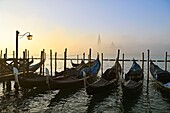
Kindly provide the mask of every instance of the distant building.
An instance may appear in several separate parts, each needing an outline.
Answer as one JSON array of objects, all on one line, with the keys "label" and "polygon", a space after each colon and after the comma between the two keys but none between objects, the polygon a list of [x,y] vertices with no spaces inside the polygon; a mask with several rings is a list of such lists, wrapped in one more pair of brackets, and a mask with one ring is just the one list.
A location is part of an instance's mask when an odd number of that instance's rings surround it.
[{"label": "distant building", "polygon": [[99,34],[98,38],[98,42],[97,43],[99,47],[101,44],[101,39]]},{"label": "distant building", "polygon": [[111,49],[113,47],[115,47],[115,45],[112,41],[111,45]]}]

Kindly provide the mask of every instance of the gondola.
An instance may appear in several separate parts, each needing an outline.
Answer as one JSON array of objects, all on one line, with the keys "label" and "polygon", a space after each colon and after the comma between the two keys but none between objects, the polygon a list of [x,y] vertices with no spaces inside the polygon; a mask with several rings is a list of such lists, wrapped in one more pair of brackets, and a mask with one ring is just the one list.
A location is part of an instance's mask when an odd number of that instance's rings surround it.
[{"label": "gondola", "polygon": [[153,77],[153,79],[158,85],[161,90],[166,92],[170,92],[170,72],[164,70],[159,67],[152,62],[154,61],[150,61],[150,70],[151,74]]},{"label": "gondola", "polygon": [[77,74],[65,76],[58,78],[49,78],[49,84],[50,88],[55,90],[56,89],[66,89],[79,88],[83,86],[84,86],[84,81],[83,72],[84,74],[85,72],[86,76],[85,78],[91,82],[96,79],[98,72],[100,68],[100,66],[99,55],[95,61],[94,61],[90,67],[88,65],[82,69],[77,72]]},{"label": "gondola", "polygon": [[34,64],[29,66],[29,71],[35,72],[35,71],[41,67],[44,63],[46,59],[44,57],[44,59],[39,62],[40,63]]},{"label": "gondola", "polygon": [[117,60],[114,65],[110,68],[106,70],[99,80],[98,80],[95,82],[91,84],[88,84],[88,81],[87,84],[86,91],[88,95],[93,95],[103,93],[105,93],[112,90],[112,88],[113,88],[117,86],[116,73],[116,64],[118,67],[118,76],[120,76],[121,72],[121,66],[119,62]]},{"label": "gondola", "polygon": [[[34,73],[30,73],[25,76],[23,75],[20,76],[17,76],[18,81],[18,85],[23,88],[31,89],[35,87],[40,87],[38,88],[43,87],[46,89],[49,88],[47,82],[48,78],[47,74],[46,76],[39,75],[41,74]],[[70,75],[71,73],[74,74],[76,73],[76,70],[74,69],[68,69],[68,67],[66,71],[64,71],[58,72],[58,74],[54,76],[50,76],[51,79],[55,78],[59,78],[58,79],[63,77],[64,74]],[[48,71],[48,70],[49,69],[45,70]]]},{"label": "gondola", "polygon": [[72,62],[72,61],[71,59],[71,63],[73,67],[78,67],[80,65],[85,64],[84,60],[81,61],[81,63],[77,63],[77,64]]},{"label": "gondola", "polygon": [[[56,75],[58,76],[50,76],[50,77],[46,75],[47,76],[42,76],[35,73],[33,73],[29,75],[25,76],[27,77],[21,76],[18,77],[18,82],[20,86],[20,87],[27,88],[32,89],[30,88],[36,87],[52,88],[55,89],[56,85],[55,87],[55,84],[53,84],[53,81],[60,81],[64,80],[62,81],[66,80],[69,81],[69,78],[73,78],[73,77],[77,76],[78,72],[82,77],[82,72],[80,71],[87,68],[87,65],[86,67],[82,66],[82,67],[73,68],[69,69],[67,69],[71,71],[61,72],[60,76]],[[95,66],[95,63],[96,65],[95,60],[93,64],[91,67],[93,70],[92,66],[93,67],[95,68],[94,64]],[[48,82],[49,83],[51,83],[50,86],[50,87],[49,86]],[[79,79],[75,79],[78,81],[79,81]],[[51,85],[52,84],[54,85]]]},{"label": "gondola", "polygon": [[[32,60],[28,62],[28,71],[30,71],[34,72],[42,66],[42,63],[43,65],[46,59],[45,58],[39,62],[35,64],[31,64],[34,62],[33,57]],[[1,68],[0,73],[11,73],[12,70],[14,66],[13,64],[11,65],[3,65]],[[23,67],[25,66],[25,70],[27,70],[27,68],[26,63],[24,66],[23,62],[20,61],[18,65],[18,69],[20,73],[21,72],[23,71]]]},{"label": "gondola", "polygon": [[88,62],[86,65],[84,62],[80,63],[79,65],[71,67],[72,68],[66,68],[65,72],[64,70],[59,72],[56,71],[55,74],[55,76],[63,76],[64,74],[69,75],[77,74],[77,71],[82,70],[80,69],[84,69],[83,68],[88,66]]},{"label": "gondola", "polygon": [[126,75],[125,73],[125,79],[122,80],[122,84],[121,84],[123,92],[123,95],[125,96],[129,95],[127,96],[132,96],[137,93],[140,92],[143,86],[143,77],[144,79],[143,71],[139,64],[136,63],[135,59],[133,59],[133,63],[130,69]]},{"label": "gondola", "polygon": [[21,76],[18,77],[19,85],[20,87],[24,88],[31,89],[35,87],[42,87],[47,88],[46,79],[48,78],[45,76],[43,76],[36,73],[32,73],[32,74],[25,76],[27,77]]}]

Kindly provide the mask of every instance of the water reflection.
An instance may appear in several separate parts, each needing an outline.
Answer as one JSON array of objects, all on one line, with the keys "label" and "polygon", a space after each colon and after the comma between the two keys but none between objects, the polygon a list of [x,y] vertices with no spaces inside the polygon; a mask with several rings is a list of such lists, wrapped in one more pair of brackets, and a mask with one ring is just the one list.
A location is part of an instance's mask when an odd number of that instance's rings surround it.
[{"label": "water reflection", "polygon": [[87,107],[86,113],[101,112],[113,112],[113,108],[115,112],[120,112],[124,111],[122,109],[121,96],[121,92],[119,88],[115,88],[109,91],[106,91],[102,93],[91,96],[90,96],[87,98],[89,99],[87,103],[88,109]]},{"label": "water reflection", "polygon": [[129,96],[125,95],[127,96],[123,95],[122,100],[123,108],[126,113],[130,113],[134,111],[133,110],[134,107],[138,102],[142,93],[142,90],[134,95],[127,95]]},{"label": "water reflection", "polygon": [[[42,89],[37,89],[37,88],[35,89],[23,89],[19,91],[16,94],[15,90],[13,91],[7,92],[9,93],[5,93],[3,94],[5,95],[1,96],[0,101],[0,111],[3,112],[7,113],[9,112],[13,113],[11,112],[18,112],[16,113],[23,112],[28,112],[32,109],[34,108],[32,107],[36,101],[40,101],[38,102],[45,101],[40,98],[44,98],[46,94],[47,95],[50,93],[48,92],[47,92]],[[40,100],[35,100],[38,99]],[[39,110],[38,108],[37,110]]]},{"label": "water reflection", "polygon": [[17,93],[10,91],[12,92],[6,93],[5,92],[3,96],[1,96],[0,101],[0,111],[3,112],[15,112],[19,111],[17,106],[19,105],[22,100],[21,95],[15,94]]},{"label": "water reflection", "polygon": [[98,94],[91,96],[88,97],[92,99],[89,100],[89,103],[87,103],[88,108],[87,108],[86,112],[89,113],[91,113],[97,110],[95,109],[99,107],[97,106],[102,102],[104,102],[107,97],[113,93],[115,92],[113,91],[109,92],[107,92]]},{"label": "water reflection", "polygon": [[48,106],[48,107],[52,107],[57,105],[59,101],[61,105],[62,104],[65,104],[67,98],[68,98],[74,94],[79,90],[81,89],[60,89],[58,93],[59,94],[56,94],[54,98],[52,98],[49,105]]},{"label": "water reflection", "polygon": [[47,94],[47,92],[48,94],[47,89],[41,88],[37,88],[33,89],[21,89],[23,90],[19,93],[21,93],[23,98],[28,98],[33,97],[31,98],[38,96],[40,94]]}]

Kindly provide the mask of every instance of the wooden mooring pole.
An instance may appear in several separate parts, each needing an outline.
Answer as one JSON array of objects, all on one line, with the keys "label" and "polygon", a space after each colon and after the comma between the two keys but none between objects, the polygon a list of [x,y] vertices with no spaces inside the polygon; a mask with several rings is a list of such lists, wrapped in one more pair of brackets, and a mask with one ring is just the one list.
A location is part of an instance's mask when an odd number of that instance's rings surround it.
[{"label": "wooden mooring pole", "polygon": [[25,68],[26,66],[25,65],[26,61],[25,63],[26,57],[26,52],[24,50],[23,55],[23,73],[24,77],[26,77],[25,72]]},{"label": "wooden mooring pole", "polygon": [[[26,66],[26,76],[28,76],[29,72],[29,64],[30,66],[29,61],[29,57],[25,60],[27,61]],[[32,58],[33,60],[33,57]]]},{"label": "wooden mooring pole", "polygon": [[29,60],[30,55],[29,54],[29,49],[27,53],[27,57]]},{"label": "wooden mooring pole", "polygon": [[0,53],[0,58],[2,58],[2,49]]},{"label": "wooden mooring pole", "polygon": [[55,52],[55,74],[57,71],[57,52]]},{"label": "wooden mooring pole", "polygon": [[90,61],[91,63],[91,47],[89,50],[89,55]]},{"label": "wooden mooring pole", "polygon": [[123,79],[124,71],[124,54],[123,52],[122,59],[122,77]]},{"label": "wooden mooring pole", "polygon": [[67,62],[66,64],[67,60],[67,49],[66,47],[64,54],[64,75],[66,75],[66,68]]},{"label": "wooden mooring pole", "polygon": [[[7,47],[5,51],[4,57],[5,63],[7,60]],[[6,81],[3,81],[3,90],[5,90],[5,87]]]},{"label": "wooden mooring pole", "polygon": [[52,77],[52,50],[50,50],[50,63],[51,75]]},{"label": "wooden mooring pole", "polygon": [[25,49],[25,57],[27,60],[28,56],[28,51],[29,50]]},{"label": "wooden mooring pole", "polygon": [[11,90],[11,81],[9,80],[8,79],[6,84],[7,92],[10,92]]},{"label": "wooden mooring pole", "polygon": [[83,61],[85,61],[85,53],[83,53]]},{"label": "wooden mooring pole", "polygon": [[166,51],[165,56],[165,71],[167,71],[167,59],[168,53]]},{"label": "wooden mooring pole", "polygon": [[[45,63],[45,61],[42,65],[43,77],[44,75]],[[43,48],[43,61],[46,57],[45,48],[44,50]]]},{"label": "wooden mooring pole", "polygon": [[148,53],[147,66],[147,92],[148,94],[149,81],[149,67],[150,55],[150,50],[148,48]]},{"label": "wooden mooring pole", "polygon": [[7,47],[5,51],[6,58],[7,60]]},{"label": "wooden mooring pole", "polygon": [[89,64],[89,75],[91,75],[91,68],[90,70],[91,64],[91,47],[89,50],[89,62],[88,60]]},{"label": "wooden mooring pole", "polygon": [[[5,90],[5,81],[3,81],[3,90]],[[6,63],[6,55],[4,53],[4,60]]]},{"label": "wooden mooring pole", "polygon": [[119,59],[120,50],[118,48],[118,52],[116,62],[116,78],[117,82],[119,78],[118,72],[119,66],[118,67]]},{"label": "wooden mooring pole", "polygon": [[13,51],[13,58],[15,58],[15,51]]},{"label": "wooden mooring pole", "polygon": [[[40,59],[42,63],[43,57],[43,51],[41,51]],[[42,65],[40,68],[40,76],[42,73]]]},{"label": "wooden mooring pole", "polygon": [[103,75],[103,53],[101,53],[101,75]]},{"label": "wooden mooring pole", "polygon": [[142,52],[142,70],[144,73],[144,52]]}]

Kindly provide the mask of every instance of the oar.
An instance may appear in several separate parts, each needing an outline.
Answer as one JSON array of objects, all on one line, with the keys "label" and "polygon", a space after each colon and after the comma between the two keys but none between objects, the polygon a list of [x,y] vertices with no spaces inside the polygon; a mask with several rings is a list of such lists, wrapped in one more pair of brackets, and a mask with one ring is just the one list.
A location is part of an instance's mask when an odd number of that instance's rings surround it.
[{"label": "oar", "polygon": [[49,89],[50,87],[49,83],[49,79],[50,73],[49,75],[49,71],[46,67],[46,83],[48,86]]},{"label": "oar", "polygon": [[20,87],[19,81],[18,78],[18,69],[14,67],[13,68],[13,72],[15,80],[15,81],[18,85]]}]

